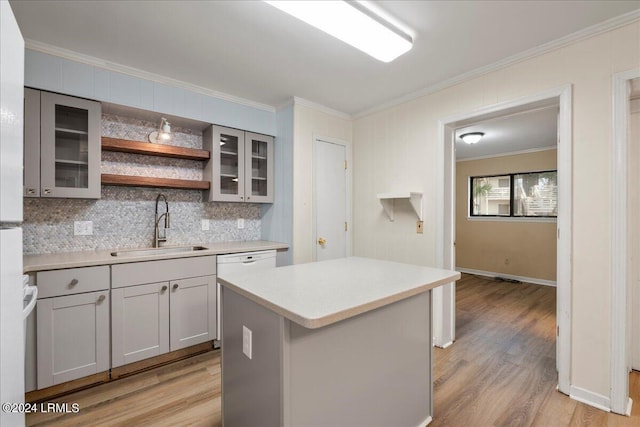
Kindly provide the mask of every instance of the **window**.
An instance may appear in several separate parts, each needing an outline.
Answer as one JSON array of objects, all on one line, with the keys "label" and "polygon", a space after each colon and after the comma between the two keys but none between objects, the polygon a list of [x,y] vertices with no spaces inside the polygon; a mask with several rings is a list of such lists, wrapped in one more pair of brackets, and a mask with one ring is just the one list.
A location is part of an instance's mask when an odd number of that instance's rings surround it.
[{"label": "window", "polygon": [[504,175],[471,177],[469,182],[470,188],[470,197],[469,212],[472,217],[492,216],[499,217],[557,217],[557,170],[551,171],[520,173]]}]

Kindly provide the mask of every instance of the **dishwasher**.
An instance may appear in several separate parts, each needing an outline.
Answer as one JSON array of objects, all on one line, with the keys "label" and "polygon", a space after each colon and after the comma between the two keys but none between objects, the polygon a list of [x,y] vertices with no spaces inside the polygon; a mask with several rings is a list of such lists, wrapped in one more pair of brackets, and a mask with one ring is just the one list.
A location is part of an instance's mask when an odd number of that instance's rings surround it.
[{"label": "dishwasher", "polygon": [[[225,277],[225,274],[232,274],[244,272],[256,272],[276,267],[276,250],[267,250],[265,251],[239,253],[217,256],[217,277]],[[221,337],[221,286],[218,281],[217,286],[217,339],[219,344]]]}]

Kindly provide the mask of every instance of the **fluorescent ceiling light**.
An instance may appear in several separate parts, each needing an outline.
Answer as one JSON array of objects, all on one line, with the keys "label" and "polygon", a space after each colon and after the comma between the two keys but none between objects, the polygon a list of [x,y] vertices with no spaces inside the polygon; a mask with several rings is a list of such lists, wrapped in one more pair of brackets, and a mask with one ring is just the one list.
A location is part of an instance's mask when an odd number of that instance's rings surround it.
[{"label": "fluorescent ceiling light", "polygon": [[265,1],[269,4],[337,38],[383,62],[390,62],[412,48],[412,38],[384,20],[358,2],[332,1]]}]

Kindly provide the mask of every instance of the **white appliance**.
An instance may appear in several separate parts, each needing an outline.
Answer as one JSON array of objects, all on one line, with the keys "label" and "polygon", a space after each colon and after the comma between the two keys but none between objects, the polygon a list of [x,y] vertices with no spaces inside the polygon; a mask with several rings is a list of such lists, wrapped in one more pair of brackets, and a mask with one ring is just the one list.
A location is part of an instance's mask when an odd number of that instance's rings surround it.
[{"label": "white appliance", "polygon": [[[23,218],[22,184],[23,180],[23,103],[24,81],[24,41],[10,6],[7,0],[0,0],[0,326],[0,402],[19,404],[24,403],[24,348],[22,254],[22,229],[20,228]],[[25,420],[23,413],[0,411],[0,426],[24,426]]]},{"label": "white appliance", "polygon": [[[255,272],[276,267],[276,250],[267,250],[261,251],[223,255],[217,257],[217,277],[225,278],[225,274],[232,274],[246,272]],[[217,340],[221,340],[221,285],[217,282]]]}]

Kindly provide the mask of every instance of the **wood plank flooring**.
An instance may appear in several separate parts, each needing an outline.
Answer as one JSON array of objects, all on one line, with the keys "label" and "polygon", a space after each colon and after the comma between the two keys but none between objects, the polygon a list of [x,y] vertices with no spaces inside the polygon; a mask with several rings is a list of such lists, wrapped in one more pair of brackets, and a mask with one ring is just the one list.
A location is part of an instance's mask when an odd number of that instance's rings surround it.
[{"label": "wood plank flooring", "polygon": [[[430,426],[529,426],[544,427],[577,426],[640,426],[640,372],[630,374],[630,394],[635,403],[631,417],[610,414],[575,401],[555,390],[557,379],[555,368],[555,288],[536,285],[498,282],[464,274],[457,284],[457,341],[447,349],[434,349],[434,420]],[[213,351],[188,359],[68,395],[55,401],[80,404],[80,412],[75,414],[37,413],[27,415],[27,426],[221,426],[220,351]]]}]

